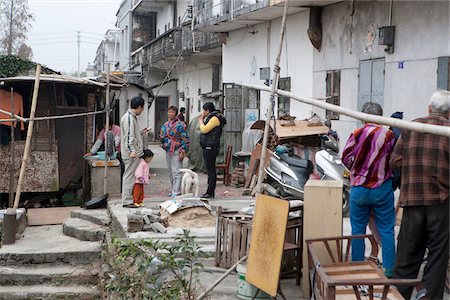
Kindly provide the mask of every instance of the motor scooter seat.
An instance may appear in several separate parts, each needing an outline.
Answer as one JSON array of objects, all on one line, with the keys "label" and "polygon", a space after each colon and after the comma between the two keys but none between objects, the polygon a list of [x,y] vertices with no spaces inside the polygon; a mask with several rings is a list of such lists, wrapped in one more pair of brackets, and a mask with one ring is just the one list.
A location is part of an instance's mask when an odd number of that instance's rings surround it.
[{"label": "motor scooter seat", "polygon": [[300,158],[300,157],[293,155],[290,156],[289,154],[285,153],[280,155],[281,160],[292,166],[294,166],[304,168],[309,168],[309,167],[311,163],[309,160]]}]

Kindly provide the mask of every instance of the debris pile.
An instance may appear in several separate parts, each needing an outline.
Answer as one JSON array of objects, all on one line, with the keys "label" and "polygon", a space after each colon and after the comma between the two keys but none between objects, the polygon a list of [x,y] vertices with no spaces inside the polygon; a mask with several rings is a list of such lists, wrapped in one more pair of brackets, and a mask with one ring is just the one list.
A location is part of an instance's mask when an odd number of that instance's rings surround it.
[{"label": "debris pile", "polygon": [[232,174],[231,175],[231,186],[238,188],[244,186],[245,182],[244,166],[242,162],[239,162],[236,166]]},{"label": "debris pile", "polygon": [[148,231],[152,231],[160,233],[164,233],[167,231],[166,227],[168,226],[168,222],[167,218],[162,218],[160,212],[156,212],[151,209],[144,208],[146,209],[135,210],[128,213],[127,217],[128,221],[127,224],[128,232]]}]

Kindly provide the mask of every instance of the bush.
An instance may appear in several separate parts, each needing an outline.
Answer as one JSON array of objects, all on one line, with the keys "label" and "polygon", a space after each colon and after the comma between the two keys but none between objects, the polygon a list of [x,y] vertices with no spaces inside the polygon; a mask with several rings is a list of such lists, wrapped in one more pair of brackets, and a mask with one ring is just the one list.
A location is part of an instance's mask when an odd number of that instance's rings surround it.
[{"label": "bush", "polygon": [[184,300],[194,299],[199,290],[199,275],[203,270],[203,265],[200,260],[206,257],[188,230],[184,230],[182,234],[177,235],[174,244],[170,245],[166,243],[150,239],[134,240],[113,239],[109,255],[110,272],[106,276],[106,291],[110,299],[158,299],[165,300],[180,299]]}]

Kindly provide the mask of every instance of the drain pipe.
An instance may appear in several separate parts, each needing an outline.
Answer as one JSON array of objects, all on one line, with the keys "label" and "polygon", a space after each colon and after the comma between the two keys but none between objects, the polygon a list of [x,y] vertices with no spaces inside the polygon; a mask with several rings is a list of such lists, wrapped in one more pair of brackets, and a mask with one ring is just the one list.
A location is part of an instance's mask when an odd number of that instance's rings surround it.
[{"label": "drain pipe", "polygon": [[392,18],[393,4],[393,0],[390,0],[389,15],[389,26],[393,25],[392,24]]}]

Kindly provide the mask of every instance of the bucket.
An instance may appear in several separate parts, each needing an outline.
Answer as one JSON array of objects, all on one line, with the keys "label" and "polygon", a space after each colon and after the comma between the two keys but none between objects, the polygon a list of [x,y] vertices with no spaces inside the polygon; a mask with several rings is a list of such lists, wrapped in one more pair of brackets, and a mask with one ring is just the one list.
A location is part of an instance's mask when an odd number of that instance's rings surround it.
[{"label": "bucket", "polygon": [[[237,271],[237,297],[241,299],[244,299],[251,300],[254,296],[258,289],[254,286],[246,281],[245,277],[246,271],[246,265],[240,264],[239,263],[236,269]],[[269,299],[272,297],[266,293],[262,291],[259,291],[255,299]]]}]

